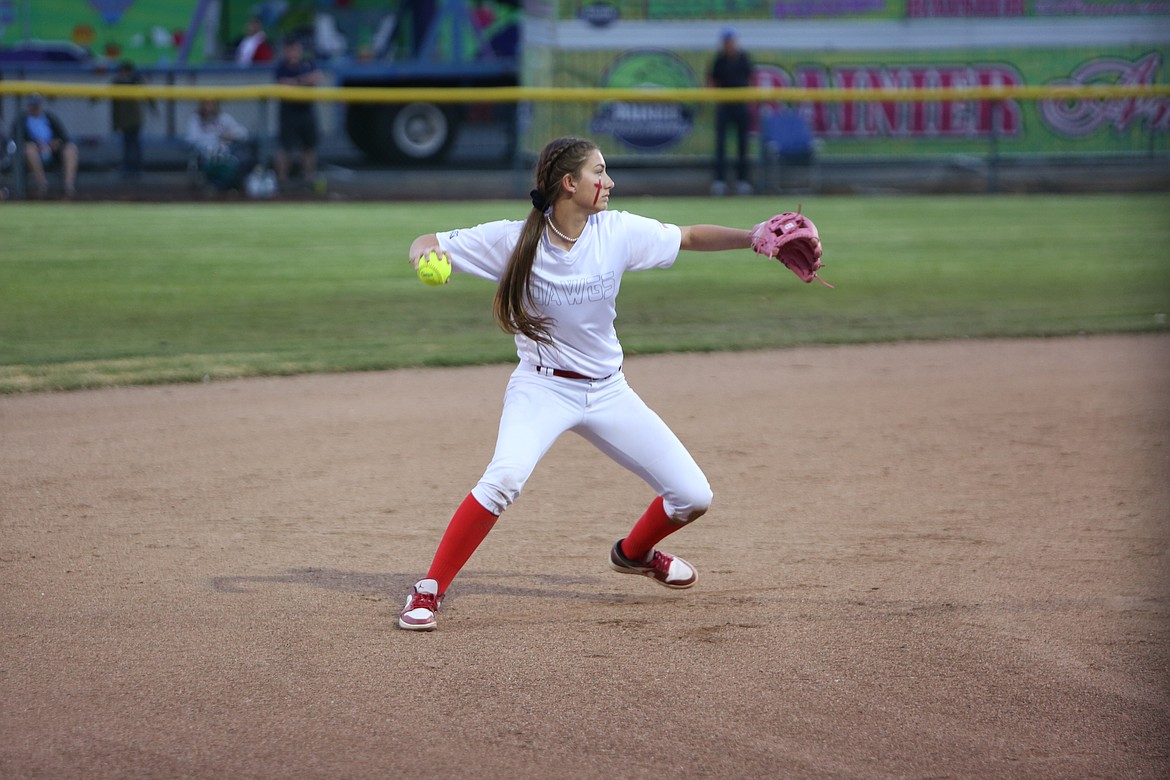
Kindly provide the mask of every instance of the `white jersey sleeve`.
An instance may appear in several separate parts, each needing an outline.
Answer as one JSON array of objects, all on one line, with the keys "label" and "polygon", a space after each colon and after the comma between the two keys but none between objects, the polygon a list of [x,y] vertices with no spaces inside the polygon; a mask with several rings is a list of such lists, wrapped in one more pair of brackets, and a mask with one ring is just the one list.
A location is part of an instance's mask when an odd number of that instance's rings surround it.
[{"label": "white jersey sleeve", "polygon": [[519,238],[524,222],[504,220],[477,225],[473,227],[456,229],[436,234],[441,248],[447,255],[454,271],[472,275],[498,283],[502,276],[510,256]]},{"label": "white jersey sleeve", "polygon": [[626,246],[627,270],[634,271],[669,267],[675,262],[681,246],[681,230],[678,226],[623,211],[609,214],[621,227],[613,233],[625,240]]}]

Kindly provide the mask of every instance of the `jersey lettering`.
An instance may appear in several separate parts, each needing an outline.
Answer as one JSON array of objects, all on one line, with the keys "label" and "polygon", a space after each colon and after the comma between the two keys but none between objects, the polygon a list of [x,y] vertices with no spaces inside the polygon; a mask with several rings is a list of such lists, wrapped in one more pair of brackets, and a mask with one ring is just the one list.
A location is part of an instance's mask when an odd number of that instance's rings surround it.
[{"label": "jersey lettering", "polygon": [[614,297],[616,288],[615,272],[610,271],[604,274],[570,280],[552,285],[541,283],[535,284],[533,290],[534,304],[542,306],[579,305],[586,301],[596,302]]},{"label": "jersey lettering", "polygon": [[558,294],[555,286],[545,284],[540,282],[533,283],[532,291],[534,303],[539,306],[562,305],[562,300]]},{"label": "jersey lettering", "polygon": [[561,286],[569,303],[574,305],[582,303],[583,298],[583,294],[586,284],[586,280],[582,279],[576,279],[563,282]]},{"label": "jersey lettering", "polygon": [[614,277],[614,272],[609,272],[604,275],[592,277],[586,281],[590,301],[599,301],[613,296],[615,284]]}]

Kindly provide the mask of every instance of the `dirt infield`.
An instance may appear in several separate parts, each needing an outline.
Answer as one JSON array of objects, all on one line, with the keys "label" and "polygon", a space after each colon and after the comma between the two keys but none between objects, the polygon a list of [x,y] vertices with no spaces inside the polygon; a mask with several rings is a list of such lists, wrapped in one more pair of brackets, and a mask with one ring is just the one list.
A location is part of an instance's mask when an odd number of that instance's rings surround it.
[{"label": "dirt infield", "polygon": [[710,514],[665,544],[700,567],[698,587],[679,593],[607,570],[607,551],[653,497],[645,486],[573,436],[562,438],[454,585],[433,635],[410,634],[393,628],[406,589],[424,570],[451,512],[487,464],[508,366],[239,381],[0,398],[0,778],[1013,778],[1166,777],[1170,772],[1170,337],[1161,335],[822,348],[736,354],[631,358],[630,381],[676,430],[708,473],[717,498]]}]

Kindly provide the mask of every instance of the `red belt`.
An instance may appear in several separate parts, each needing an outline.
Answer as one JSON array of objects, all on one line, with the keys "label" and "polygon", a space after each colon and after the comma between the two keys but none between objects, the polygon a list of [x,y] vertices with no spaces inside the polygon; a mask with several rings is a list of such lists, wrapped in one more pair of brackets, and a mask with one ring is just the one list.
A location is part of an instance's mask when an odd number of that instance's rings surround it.
[{"label": "red belt", "polygon": [[556,377],[588,381],[602,381],[611,377],[613,374],[600,378],[595,378],[586,376],[579,373],[567,370],[535,366],[535,369],[539,372],[552,375]]}]

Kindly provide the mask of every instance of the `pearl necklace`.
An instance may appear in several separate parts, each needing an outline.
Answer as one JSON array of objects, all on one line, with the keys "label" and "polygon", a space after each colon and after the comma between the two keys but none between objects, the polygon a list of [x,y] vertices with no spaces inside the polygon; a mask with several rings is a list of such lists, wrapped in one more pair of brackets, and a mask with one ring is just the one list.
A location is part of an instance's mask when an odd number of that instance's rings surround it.
[{"label": "pearl necklace", "polygon": [[580,235],[575,238],[571,238],[564,234],[556,227],[551,218],[551,215],[546,216],[546,221],[548,225],[553,231],[557,235],[568,243],[574,243],[580,239]]}]

